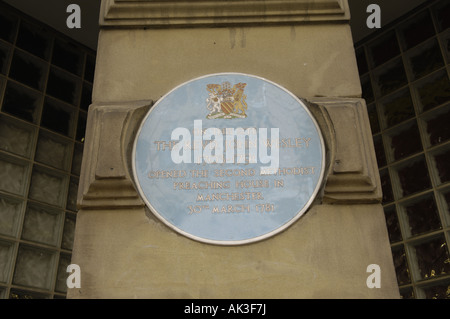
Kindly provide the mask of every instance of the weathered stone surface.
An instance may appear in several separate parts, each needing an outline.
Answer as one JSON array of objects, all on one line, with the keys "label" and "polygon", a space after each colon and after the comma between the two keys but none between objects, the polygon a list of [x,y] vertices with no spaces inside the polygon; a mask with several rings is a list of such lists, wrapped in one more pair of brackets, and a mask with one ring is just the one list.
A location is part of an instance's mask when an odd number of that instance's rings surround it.
[{"label": "weathered stone surface", "polygon": [[[68,298],[223,298],[227,299],[242,298],[315,298],[399,298],[398,289],[388,241],[383,210],[380,205],[316,205],[296,223],[276,236],[254,244],[233,247],[217,246],[196,242],[174,232],[150,214],[146,215],[143,208],[131,210],[110,210],[80,211],[77,220],[77,235],[71,262],[81,265],[81,289],[69,289]],[[371,264],[378,264],[381,268],[381,288],[369,289],[366,284],[367,268]]]},{"label": "weathered stone surface", "polygon": [[78,207],[82,209],[118,209],[126,207],[142,207],[143,203],[136,190],[130,176],[130,162],[127,160],[130,156],[133,143],[133,138],[140,122],[152,103],[151,101],[144,101],[124,104],[95,104],[90,106],[86,134],[86,140],[82,165],[81,175],[78,192]]},{"label": "weathered stone surface", "polygon": [[[68,298],[399,298],[398,290],[383,210],[380,204],[380,186],[364,102],[360,100],[361,90],[350,29],[347,23],[347,1],[330,0],[310,1],[182,1],[184,6],[172,1],[156,1],[103,0],[103,26],[100,35],[92,105],[90,109],[78,199],[79,205],[72,262],[81,266],[81,289],[69,289]],[[318,119],[327,145],[328,176],[321,192],[321,196],[301,218],[281,233],[260,242],[238,246],[218,246],[197,242],[175,232],[164,225],[144,206],[135,189],[130,174],[130,148],[140,120],[150,105],[178,85],[197,77],[219,72],[236,72],[256,75],[277,83],[298,96],[317,105],[311,109]],[[225,7],[232,2],[239,7],[257,3],[255,14],[240,18],[231,12],[212,9],[217,5]],[[381,269],[381,288],[370,289],[366,284],[367,266],[377,264]],[[266,9],[267,24],[255,22],[263,18],[257,15]],[[203,4],[205,19],[197,18],[198,6]],[[291,18],[284,14],[293,6],[298,9]],[[329,13],[333,6],[336,11],[323,21],[321,14]],[[192,28],[175,28],[184,24],[191,24]],[[318,18],[313,24],[300,21]],[[277,20],[273,14],[282,9]]]},{"label": "weathered stone surface", "polygon": [[253,27],[244,27],[146,30],[140,29],[114,29],[102,30],[100,34],[93,98],[94,103],[114,103],[122,101],[149,100],[157,100],[175,87],[194,78],[213,73],[232,72],[251,74],[276,82],[298,96],[307,99],[319,96],[334,97],[360,97],[361,91],[350,28],[347,24],[319,24],[321,25]]},{"label": "weathered stone surface", "polygon": [[349,21],[350,13],[347,0],[263,0],[241,1],[179,1],[175,0],[165,1],[143,0],[139,1],[125,0],[108,0],[102,2],[100,25],[104,26],[127,27],[131,26],[162,27],[211,26],[260,24],[301,23],[306,23],[314,21]]},{"label": "weathered stone surface", "polygon": [[324,107],[329,115],[334,133],[333,148],[335,152],[333,155],[330,172],[326,179],[327,180],[323,195],[324,201],[330,203],[380,203],[382,198],[381,186],[370,127],[365,101],[361,99],[315,98],[310,101],[316,103]]}]

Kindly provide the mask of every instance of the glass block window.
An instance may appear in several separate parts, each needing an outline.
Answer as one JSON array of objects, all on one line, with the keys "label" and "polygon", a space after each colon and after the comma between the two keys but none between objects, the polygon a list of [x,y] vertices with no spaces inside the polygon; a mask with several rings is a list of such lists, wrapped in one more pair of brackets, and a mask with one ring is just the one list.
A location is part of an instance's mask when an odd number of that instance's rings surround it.
[{"label": "glass block window", "polygon": [[355,47],[363,95],[367,105],[383,193],[382,201],[400,293],[403,298],[433,299],[450,299],[450,127],[450,2],[443,0],[429,2],[359,43]]},{"label": "glass block window", "polygon": [[70,264],[77,213],[76,202],[88,108],[91,103],[92,87],[96,53],[0,2],[0,299],[64,298],[67,292],[66,279],[68,275],[66,268]]}]

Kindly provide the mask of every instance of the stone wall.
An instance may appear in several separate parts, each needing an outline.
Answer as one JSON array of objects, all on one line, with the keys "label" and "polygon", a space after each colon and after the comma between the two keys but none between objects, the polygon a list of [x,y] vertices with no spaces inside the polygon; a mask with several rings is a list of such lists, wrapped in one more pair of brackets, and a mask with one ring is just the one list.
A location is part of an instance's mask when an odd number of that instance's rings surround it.
[{"label": "stone wall", "polygon": [[[197,2],[169,1],[160,6],[153,1],[104,0],[92,105],[90,109],[78,199],[79,208],[72,262],[81,266],[81,288],[69,290],[68,298],[398,298],[398,291],[383,211],[380,204],[381,189],[365,103],[362,99],[352,39],[348,23],[349,15],[347,1],[287,1],[281,0],[236,2],[233,7],[226,1]],[[158,220],[144,204],[136,191],[131,171],[131,146],[141,121],[152,104],[173,88],[193,78],[218,72],[237,72],[255,75],[277,83],[308,103],[322,130],[327,148],[327,173],[320,193],[308,212],[289,228],[275,236],[256,243],[238,246],[217,246],[194,241],[174,232]],[[381,288],[370,288],[366,285],[367,267],[372,264],[380,265],[381,272]]]}]

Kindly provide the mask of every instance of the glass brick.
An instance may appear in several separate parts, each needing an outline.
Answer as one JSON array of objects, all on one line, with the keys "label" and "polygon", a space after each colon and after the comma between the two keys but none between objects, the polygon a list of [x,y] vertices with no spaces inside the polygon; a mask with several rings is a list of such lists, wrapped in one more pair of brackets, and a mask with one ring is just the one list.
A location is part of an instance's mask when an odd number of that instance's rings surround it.
[{"label": "glass brick", "polygon": [[402,60],[401,57],[390,62],[381,68],[378,68],[375,72],[374,70],[375,92],[376,96],[383,96],[388,94],[404,86],[408,83]]},{"label": "glass brick", "polygon": [[403,299],[415,299],[414,291],[412,287],[404,287],[406,288],[402,288],[399,290],[400,294],[400,298]]},{"label": "glass brick", "polygon": [[440,34],[441,44],[444,50],[444,55],[446,59],[447,64],[450,63],[450,30],[449,30],[441,35]]},{"label": "glass brick", "polygon": [[41,130],[39,136],[35,157],[35,160],[41,163],[63,170],[69,170],[70,164],[72,153],[72,146],[73,142],[51,133]]},{"label": "glass brick", "polygon": [[80,108],[83,110],[88,111],[88,109],[92,102],[92,85],[86,82],[84,82],[83,85],[82,95],[81,97]]},{"label": "glass brick", "polygon": [[23,196],[25,193],[27,187],[28,173],[29,167],[27,162],[19,160],[15,158],[4,155],[0,156],[0,191],[4,191],[10,193]]},{"label": "glass brick", "polygon": [[23,204],[23,201],[15,199],[10,198],[2,195],[0,197],[0,234],[7,235],[7,236],[16,237],[18,232],[18,229],[21,224]]},{"label": "glass brick", "polygon": [[418,98],[419,102],[420,110],[423,112],[450,101],[450,82],[446,71],[438,71],[423,79],[418,83],[414,85],[414,89]]},{"label": "glass brick", "polygon": [[395,205],[390,205],[392,206],[385,207],[384,210],[386,222],[388,230],[389,238],[391,243],[397,242],[401,240],[402,240],[402,236],[400,228],[400,226],[397,215]]},{"label": "glass brick", "polygon": [[360,76],[368,72],[368,66],[367,61],[363,47],[360,48],[356,50],[356,55],[357,63],[359,74]]},{"label": "glass brick", "polygon": [[0,43],[0,73],[6,75],[8,68],[10,53],[11,50],[10,47],[4,44]]},{"label": "glass brick", "polygon": [[84,79],[92,83],[93,83],[94,79],[95,70],[96,62],[96,57],[92,55],[88,54],[87,53],[86,60],[85,71],[84,75]]},{"label": "glass brick", "polygon": [[417,79],[431,73],[436,70],[445,66],[441,51],[439,44],[436,39],[431,39],[431,41],[427,41],[416,48],[408,52],[406,60],[409,64],[410,68],[412,72],[412,79]]},{"label": "glass brick", "polygon": [[389,146],[392,162],[422,151],[422,145],[419,131],[416,120],[412,120],[386,133],[387,141],[388,139],[390,143],[386,142]]},{"label": "glass brick", "polygon": [[66,281],[68,277],[69,273],[67,273],[67,268],[71,263],[71,255],[61,254],[59,261],[58,270],[55,288],[55,291],[66,293],[67,291],[67,285]]},{"label": "glass brick", "polygon": [[72,174],[79,176],[80,174],[82,162],[83,150],[83,145],[75,142],[74,151],[72,162],[72,171],[71,169]]},{"label": "glass brick", "polygon": [[41,243],[54,246],[58,246],[61,231],[62,229],[62,222],[64,213],[62,211],[54,210],[41,206],[30,204],[27,209],[23,225],[22,235],[22,239]]},{"label": "glass brick", "polygon": [[17,28],[18,24],[18,19],[16,16],[6,12],[0,12],[0,38],[8,42],[13,43],[15,38]]},{"label": "glass brick", "polygon": [[14,244],[6,241],[0,241],[0,282],[3,283],[8,283],[9,279],[9,275],[11,266],[11,261],[13,260],[13,256]]},{"label": "glass brick", "polygon": [[69,250],[72,250],[73,246],[75,231],[76,216],[73,214],[67,213],[66,215],[64,229],[62,241],[61,246],[61,248]]},{"label": "glass brick", "polygon": [[42,126],[51,130],[69,137],[73,137],[75,124],[76,112],[75,108],[50,98],[46,98],[43,109],[41,124]]},{"label": "glass brick", "polygon": [[387,165],[387,163],[384,149],[383,142],[381,135],[378,135],[374,137],[374,143],[375,151],[378,167],[382,167]]},{"label": "glass brick", "polygon": [[78,179],[76,179],[72,177],[70,180],[69,189],[68,195],[66,208],[68,209],[76,212],[77,210],[77,199],[78,183],[79,183]]},{"label": "glass brick", "polygon": [[389,174],[387,167],[386,169],[380,170],[380,175],[382,191],[383,196],[382,199],[382,203],[385,204],[393,201],[394,199],[393,191],[392,190],[392,186]]},{"label": "glass brick", "polygon": [[450,26],[450,4],[446,1],[439,1],[433,9],[434,12],[437,19],[438,29],[439,31],[443,31],[449,28]]},{"label": "glass brick", "polygon": [[436,230],[442,229],[437,206],[433,194],[427,194],[427,195],[412,199],[408,201],[401,204],[402,209],[404,212],[407,218],[409,234],[413,236],[429,232]]},{"label": "glass brick", "polygon": [[403,245],[400,246],[392,249],[393,260],[397,277],[397,281],[399,285],[403,285],[411,283],[411,278],[407,260],[405,250]]},{"label": "glass brick", "polygon": [[67,177],[60,174],[54,171],[41,168],[35,165],[33,170],[30,189],[29,194],[29,198],[45,203],[56,206],[60,207],[64,206],[67,188],[66,181]]},{"label": "glass brick", "polygon": [[430,156],[431,156],[433,167],[435,174],[434,174],[437,178],[437,183],[442,184],[450,181],[450,147],[445,147],[432,152]]},{"label": "glass brick", "polygon": [[446,281],[446,282],[436,284],[432,286],[428,286],[421,289],[426,299],[450,299],[450,281]]},{"label": "glass brick", "polygon": [[449,140],[450,138],[450,125],[447,124],[450,123],[450,105],[437,109],[423,117],[421,121],[425,122],[427,142],[428,146],[432,146],[440,144]]},{"label": "glass brick", "polygon": [[36,129],[32,126],[22,122],[6,116],[0,114],[0,149],[7,152],[21,156],[29,158],[31,155],[33,150],[34,138]]},{"label": "glass brick", "polygon": [[428,240],[424,242],[420,242],[412,246],[413,249],[414,261],[417,265],[419,274],[421,279],[428,279],[448,274],[450,270],[450,262],[447,244],[443,235]]},{"label": "glass brick", "polygon": [[376,134],[376,133],[380,132],[380,128],[377,111],[376,106],[375,104],[371,104],[367,106],[368,113],[372,134]]},{"label": "glass brick", "polygon": [[5,112],[13,115],[30,122],[35,123],[39,122],[39,113],[42,97],[41,95],[21,85],[8,81],[4,97],[2,109]]},{"label": "glass brick", "polygon": [[49,33],[45,28],[22,20],[20,26],[16,44],[19,48],[23,49],[43,59],[48,60],[50,55],[51,47],[52,43],[52,39]]},{"label": "glass brick", "polygon": [[449,226],[450,226],[450,189],[445,189],[440,195],[441,199],[442,197],[442,201],[444,216],[444,223],[446,220],[446,225]]},{"label": "glass brick", "polygon": [[409,49],[413,47],[435,35],[435,31],[433,23],[429,11],[425,10],[407,21],[400,27],[400,33],[402,36],[402,41],[404,49]]},{"label": "glass brick", "polygon": [[7,289],[3,287],[0,287],[0,299],[7,299]]},{"label": "glass brick", "polygon": [[81,86],[80,82],[78,78],[63,71],[58,70],[52,67],[48,78],[47,91],[48,94],[72,105],[78,105],[79,97]]},{"label": "glass brick", "polygon": [[41,249],[36,247],[21,245],[19,249],[15,269],[13,280],[13,284],[29,287],[39,288],[48,290],[51,289],[52,280],[54,273],[54,268],[56,253],[52,251]]},{"label": "glass brick", "polygon": [[398,195],[400,198],[431,188],[431,184],[426,162],[424,156],[422,155],[411,160],[396,166],[394,170],[397,177],[399,189],[398,190]]},{"label": "glass brick", "polygon": [[400,51],[396,36],[394,31],[390,31],[373,42],[374,43],[369,44],[368,48],[369,54],[371,58],[371,66],[376,67],[386,62],[400,54]]},{"label": "glass brick", "polygon": [[384,118],[385,127],[389,128],[415,116],[414,108],[409,89],[407,88],[386,97],[380,101],[381,110]]},{"label": "glass brick", "polygon": [[362,98],[365,99],[366,103],[368,104],[374,101],[374,95],[370,78],[367,74],[366,76],[361,77],[362,94]]},{"label": "glass brick", "polygon": [[22,83],[35,89],[42,91],[44,87],[46,78],[46,74],[47,66],[40,60],[36,58],[31,55],[25,53],[18,50],[15,50],[11,64],[11,68],[9,73],[9,77]]},{"label": "glass brick", "polygon": [[50,295],[39,293],[37,293],[33,291],[20,290],[16,289],[11,289],[9,297],[9,299],[50,299]]},{"label": "glass brick", "polygon": [[84,142],[85,138],[86,127],[87,121],[87,114],[84,112],[80,111],[79,114],[77,126],[76,140],[80,142]]},{"label": "glass brick", "polygon": [[55,40],[52,57],[52,64],[62,68],[76,75],[81,76],[83,66],[84,58],[82,54],[77,46],[69,42],[64,41],[58,38]]}]

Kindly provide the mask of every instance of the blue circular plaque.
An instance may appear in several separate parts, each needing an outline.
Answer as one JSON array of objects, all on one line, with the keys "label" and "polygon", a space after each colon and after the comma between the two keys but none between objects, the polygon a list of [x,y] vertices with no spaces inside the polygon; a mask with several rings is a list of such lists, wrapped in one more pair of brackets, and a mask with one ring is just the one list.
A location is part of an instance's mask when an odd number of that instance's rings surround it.
[{"label": "blue circular plaque", "polygon": [[260,77],[237,73],[219,73],[205,76],[191,80],[175,88],[155,103],[142,122],[135,140],[132,156],[133,174],[139,193],[152,212],[163,222],[176,231],[192,239],[208,243],[226,245],[246,244],[267,238],[284,230],[304,214],[313,201],[320,188],[324,174],[325,152],[323,139],[317,123],[303,102],[281,86]]}]

